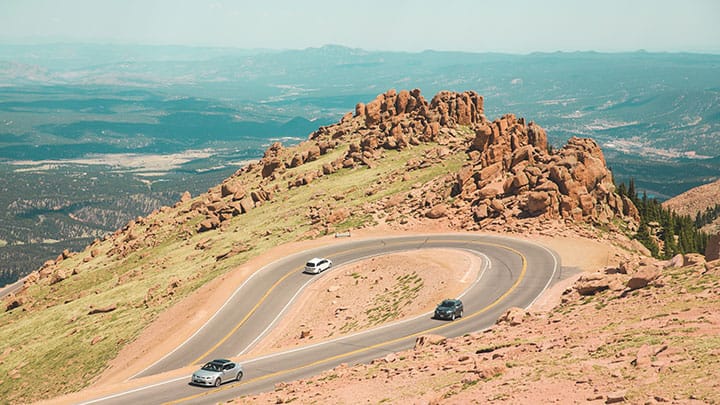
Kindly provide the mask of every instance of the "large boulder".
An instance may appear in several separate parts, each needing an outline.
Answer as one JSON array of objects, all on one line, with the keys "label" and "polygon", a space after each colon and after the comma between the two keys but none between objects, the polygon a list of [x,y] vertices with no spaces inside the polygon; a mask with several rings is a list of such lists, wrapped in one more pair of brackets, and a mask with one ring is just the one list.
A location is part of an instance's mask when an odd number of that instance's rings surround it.
[{"label": "large boulder", "polygon": [[640,267],[637,272],[631,275],[631,277],[626,284],[628,289],[633,290],[643,288],[645,287],[660,276],[660,271],[654,266],[650,265],[646,265]]},{"label": "large boulder", "polygon": [[609,289],[612,281],[611,276],[600,272],[582,274],[575,283],[574,287],[580,295],[588,296],[589,295],[594,295],[599,292]]},{"label": "large boulder", "polygon": [[232,181],[227,181],[222,184],[221,189],[221,195],[223,198],[227,196],[233,195],[238,192],[242,190],[242,187],[238,181],[236,181],[230,180]]},{"label": "large boulder", "polygon": [[261,172],[262,177],[265,178],[272,176],[275,172],[281,170],[285,168],[285,166],[282,160],[276,157],[272,157],[263,161],[263,164]]},{"label": "large boulder", "polygon": [[422,335],[417,337],[415,343],[414,349],[417,350],[424,347],[438,345],[443,345],[447,342],[447,338],[443,336],[439,335],[429,334],[425,334],[427,335]]},{"label": "large boulder", "polygon": [[198,232],[204,232],[215,229],[219,226],[221,222],[219,218],[215,216],[211,216],[199,223],[197,229]]},{"label": "large boulder", "polygon": [[536,192],[530,192],[528,195],[528,199],[526,203],[526,210],[530,215],[535,216],[545,213],[551,206],[551,201],[549,192],[543,191],[538,191]]},{"label": "large boulder", "polygon": [[498,319],[496,323],[501,324],[505,323],[511,326],[516,326],[522,323],[525,318],[528,314],[524,309],[516,307],[511,307],[501,316]]},{"label": "large boulder", "polygon": [[431,219],[438,219],[443,217],[447,215],[447,210],[448,212],[447,206],[444,204],[440,204],[433,206],[431,209],[426,212],[426,217],[427,217]]}]

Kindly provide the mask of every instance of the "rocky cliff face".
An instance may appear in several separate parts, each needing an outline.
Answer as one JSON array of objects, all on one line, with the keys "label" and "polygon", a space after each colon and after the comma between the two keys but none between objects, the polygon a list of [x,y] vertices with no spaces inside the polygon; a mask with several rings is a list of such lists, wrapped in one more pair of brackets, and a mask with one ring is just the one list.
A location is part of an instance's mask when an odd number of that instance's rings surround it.
[{"label": "rocky cliff face", "polygon": [[[426,159],[407,166],[408,171],[441,162],[444,155],[461,151],[467,153],[467,163],[458,171],[422,187],[421,191],[410,196],[408,204],[398,204],[388,200],[383,206],[367,207],[371,210],[385,210],[397,215],[424,216],[430,218],[448,217],[461,228],[476,230],[491,224],[498,225],[529,218],[547,218],[606,223],[615,217],[625,218],[632,228],[639,218],[637,210],[630,200],[616,194],[611,173],[608,169],[602,151],[592,139],[573,138],[557,152],[548,148],[546,133],[540,126],[509,114],[491,122],[486,119],[483,109],[483,97],[472,91],[460,93],[440,92],[428,103],[418,89],[410,91],[388,91],[366,104],[357,104],[354,115],[349,113],[337,124],[319,129],[310,136],[310,142],[316,142],[322,152],[323,145],[335,145],[349,134],[360,134],[360,143],[352,143],[346,155],[326,170],[326,174],[340,167],[373,166],[386,150],[396,150],[434,141],[442,146],[429,152]],[[265,167],[275,168],[283,165],[266,161]]]},{"label": "rocky cliff face", "polygon": [[571,138],[565,146],[556,152],[548,151],[546,131],[534,123],[526,124],[524,120],[508,114],[491,123],[485,122],[474,128],[476,135],[469,147],[469,162],[457,175],[452,194],[457,196],[471,207],[475,221],[481,224],[488,219],[500,216],[518,218],[539,217],[568,219],[606,223],[616,216],[638,220],[638,213],[632,202],[614,193],[614,185],[602,152],[597,144],[592,139]]}]

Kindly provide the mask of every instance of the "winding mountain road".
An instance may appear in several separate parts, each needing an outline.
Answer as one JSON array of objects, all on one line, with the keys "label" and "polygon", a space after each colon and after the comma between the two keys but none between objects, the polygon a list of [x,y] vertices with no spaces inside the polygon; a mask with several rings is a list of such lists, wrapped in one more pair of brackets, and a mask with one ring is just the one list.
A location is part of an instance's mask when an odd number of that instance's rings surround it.
[{"label": "winding mountain road", "polygon": [[346,336],[244,361],[245,377],[241,382],[233,382],[211,389],[188,385],[189,375],[124,392],[89,400],[84,404],[173,403],[193,404],[222,402],[242,395],[272,390],[275,383],[305,378],[343,363],[356,364],[412,347],[417,336],[430,333],[452,337],[488,328],[509,307],[528,307],[543,291],[560,278],[560,261],[557,255],[545,247],[525,241],[506,237],[472,234],[430,234],[409,236],[340,241],[334,244],[290,255],[261,268],[242,284],[215,315],[189,339],[162,359],[134,377],[142,377],[201,363],[214,358],[238,357],[247,352],[271,329],[301,291],[318,277],[305,274],[301,271],[308,258],[318,256],[332,259],[335,269],[349,263],[384,254],[434,248],[463,250],[482,257],[484,263],[476,281],[462,295],[466,316],[453,322],[433,320],[430,313]]}]

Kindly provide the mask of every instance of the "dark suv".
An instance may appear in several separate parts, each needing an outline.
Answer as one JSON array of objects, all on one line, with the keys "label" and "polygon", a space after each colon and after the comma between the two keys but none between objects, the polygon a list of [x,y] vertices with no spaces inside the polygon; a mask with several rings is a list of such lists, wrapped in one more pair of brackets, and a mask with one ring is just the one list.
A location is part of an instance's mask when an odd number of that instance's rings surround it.
[{"label": "dark suv", "polygon": [[463,313],[463,304],[461,300],[457,299],[446,299],[441,302],[436,308],[433,316],[437,319],[447,319],[454,320],[457,318],[462,317]]}]

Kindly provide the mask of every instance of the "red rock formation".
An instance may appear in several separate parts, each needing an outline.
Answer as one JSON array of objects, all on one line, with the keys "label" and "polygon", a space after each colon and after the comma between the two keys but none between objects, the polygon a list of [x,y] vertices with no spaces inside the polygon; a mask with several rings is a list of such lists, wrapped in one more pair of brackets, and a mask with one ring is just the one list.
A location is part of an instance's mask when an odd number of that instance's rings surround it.
[{"label": "red rock formation", "polygon": [[337,124],[321,128],[310,135],[310,139],[319,143],[327,139],[337,139],[351,133],[363,134],[358,148],[356,144],[343,159],[342,167],[354,167],[360,165],[372,166],[372,161],[380,157],[383,149],[402,149],[425,142],[437,141],[441,128],[452,128],[458,125],[469,126],[485,122],[483,107],[483,97],[472,91],[458,93],[446,91],[438,93],[429,104],[422,95],[419,89],[396,91],[392,88],[366,104],[358,103],[355,109],[355,116],[351,119],[345,118]]},{"label": "red rock formation", "polygon": [[[546,132],[539,126],[509,113],[491,122],[484,117],[483,98],[473,91],[459,93],[444,91],[436,94],[430,103],[416,90],[387,91],[366,104],[358,103],[352,118],[346,115],[340,123],[319,129],[310,136],[310,140],[319,143],[340,140],[348,134],[360,134],[360,140],[350,144],[348,151],[334,166],[324,165],[321,172],[328,175],[338,168],[373,167],[385,149],[402,149],[428,142],[440,143],[455,151],[466,150],[469,162],[454,177],[450,185],[441,180],[426,186],[432,189],[436,200],[419,202],[415,215],[436,218],[469,216],[473,219],[462,227],[479,230],[486,223],[529,217],[567,219],[605,223],[615,216],[627,218],[632,227],[639,217],[637,209],[630,200],[615,194],[611,175],[599,146],[591,139],[571,138],[563,148],[553,153],[549,152]],[[408,161],[406,170],[418,170],[443,160],[439,156],[434,159]],[[290,187],[308,184],[299,176],[289,183]],[[444,200],[449,196],[460,198],[451,206]]]},{"label": "red rock formation", "polygon": [[[630,201],[626,201],[612,192],[614,188],[610,171],[606,168],[604,156],[598,145],[592,139],[571,138],[564,147],[553,155],[548,151],[546,134],[542,128],[532,122],[525,126],[525,121],[509,114],[489,123],[482,123],[475,128],[475,137],[470,143],[468,153],[472,162],[472,168],[464,167],[453,192],[472,206],[479,206],[474,215],[476,221],[483,221],[482,215],[486,212],[490,215],[491,198],[500,196],[506,206],[519,208],[518,217],[539,216],[606,222],[615,215],[630,216],[634,221],[638,219],[637,211]],[[502,191],[497,188],[501,182],[503,186]]]}]

